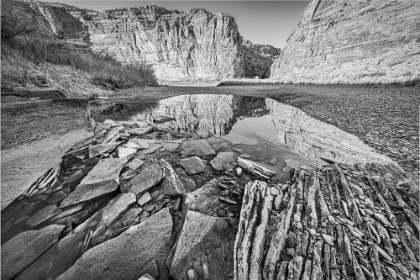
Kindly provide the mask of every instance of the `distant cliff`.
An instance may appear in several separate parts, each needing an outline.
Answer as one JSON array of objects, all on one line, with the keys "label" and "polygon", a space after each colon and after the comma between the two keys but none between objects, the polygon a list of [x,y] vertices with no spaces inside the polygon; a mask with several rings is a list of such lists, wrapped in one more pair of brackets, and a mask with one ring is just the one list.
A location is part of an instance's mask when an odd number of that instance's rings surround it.
[{"label": "distant cliff", "polygon": [[189,14],[175,10],[170,11],[155,5],[126,9],[107,10],[102,12],[80,9],[73,6],[35,1],[20,2],[32,8],[44,33],[56,35],[67,40],[78,37],[89,43],[94,51],[107,53],[125,65],[148,64],[153,65],[157,78],[161,80],[217,80],[228,78],[255,77],[268,77],[273,59],[278,56],[280,50],[271,46],[261,45],[253,45],[247,40],[244,45],[235,20],[232,16],[222,13],[212,14],[203,9],[192,9]]},{"label": "distant cliff", "polygon": [[287,44],[279,58],[275,60],[271,68],[271,78],[293,83],[305,82],[322,83],[379,83],[408,82],[420,79],[420,2],[412,0],[403,1],[387,0],[355,1],[333,0],[313,0],[306,8],[301,22],[297,28],[287,40]]}]

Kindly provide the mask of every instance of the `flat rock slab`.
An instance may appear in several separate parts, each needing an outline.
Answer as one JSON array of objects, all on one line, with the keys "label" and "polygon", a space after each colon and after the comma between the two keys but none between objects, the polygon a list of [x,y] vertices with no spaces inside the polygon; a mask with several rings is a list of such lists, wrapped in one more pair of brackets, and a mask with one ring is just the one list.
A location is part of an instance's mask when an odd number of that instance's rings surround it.
[{"label": "flat rock slab", "polygon": [[1,277],[3,280],[7,280],[12,278],[23,269],[33,262],[58,241],[59,236],[65,227],[64,225],[50,225],[39,230],[33,231],[26,231],[16,236],[2,245],[1,252]]},{"label": "flat rock slab", "polygon": [[159,268],[163,267],[166,258],[172,245],[171,235],[172,229],[172,218],[168,208],[164,208],[140,224],[132,226],[117,237],[101,244],[87,251],[83,255],[70,269],[56,279],[62,280],[69,279],[89,280],[92,279],[138,279],[141,275],[142,270],[154,259],[157,261]]},{"label": "flat rock slab", "polygon": [[91,184],[85,185],[80,185],[61,202],[60,208],[68,207],[68,206],[81,203],[86,202],[110,193],[118,189],[118,183],[114,180],[108,180],[108,181]]},{"label": "flat rock slab", "polygon": [[74,233],[85,232],[89,230],[95,231],[96,229],[101,228],[103,232],[124,213],[128,208],[136,202],[136,196],[131,193],[122,193],[110,201],[104,208],[97,212],[82,224],[77,227],[74,231]]},{"label": "flat rock slab", "polygon": [[118,142],[111,142],[109,143],[94,145],[89,146],[89,158],[93,158],[93,157],[97,156],[114,149],[121,143]]},{"label": "flat rock slab", "polygon": [[241,135],[233,132],[230,132],[228,135],[222,136],[220,138],[228,141],[234,144],[239,144],[254,145],[259,143],[258,140],[252,139]]},{"label": "flat rock slab", "polygon": [[161,143],[162,145],[165,149],[166,150],[170,152],[174,152],[175,151],[179,148],[180,144],[179,142],[174,142],[164,141]]},{"label": "flat rock slab", "polygon": [[195,269],[198,275],[203,275],[203,268],[208,266],[208,278],[198,278],[201,279],[227,279],[227,275],[233,274],[233,252],[234,244],[237,228],[237,220],[228,218],[220,218],[208,216],[197,212],[189,211],[186,216],[185,220],[175,251],[170,269],[170,275],[175,279],[187,279],[186,274],[189,269]]},{"label": "flat rock slab", "polygon": [[182,159],[180,160],[180,164],[186,171],[189,175],[192,175],[204,172],[206,169],[206,167],[202,160],[198,157],[190,157],[192,158],[188,158]]},{"label": "flat rock slab", "polygon": [[130,181],[121,186],[121,192],[128,192],[133,193],[137,195],[148,190],[163,180],[164,174],[163,170],[160,165],[156,164],[148,164],[143,166],[140,172]]},{"label": "flat rock slab", "polygon": [[236,212],[241,208],[237,205],[229,204],[221,202],[219,198],[223,197],[222,190],[219,186],[220,182],[215,178],[201,187],[194,191],[186,194],[184,199],[185,205],[188,209],[194,208],[194,211],[196,211],[206,215],[217,216],[216,211],[222,208],[228,212]]},{"label": "flat rock slab", "polygon": [[136,158],[134,159],[125,165],[125,167],[127,167],[131,169],[132,170],[134,170],[140,168],[145,162],[142,160]]},{"label": "flat rock slab", "polygon": [[27,220],[26,224],[31,227],[38,225],[52,217],[59,212],[59,208],[55,205],[48,205],[39,211],[29,219]]},{"label": "flat rock slab", "polygon": [[184,141],[181,145],[181,153],[182,155],[193,156],[209,156],[214,155],[217,153],[215,151],[206,140],[186,140],[188,141]]},{"label": "flat rock slab", "polygon": [[161,144],[151,144],[149,148],[147,149],[142,150],[137,153],[137,155],[144,155],[153,153],[159,149],[163,147],[162,146]]},{"label": "flat rock slab", "polygon": [[212,160],[210,162],[211,166],[216,170],[221,171],[227,169],[225,170],[232,169],[234,166],[234,162],[235,164],[236,158],[235,153],[231,152],[221,152]]},{"label": "flat rock slab", "polygon": [[117,157],[120,158],[125,158],[137,152],[137,149],[133,148],[122,147],[118,147],[117,150]]},{"label": "flat rock slab", "polygon": [[152,127],[146,127],[144,128],[139,128],[131,129],[127,131],[130,134],[140,136],[144,135],[152,131]]},{"label": "flat rock slab", "polygon": [[106,181],[111,180],[115,180],[119,183],[119,176],[121,171],[123,167],[126,162],[126,159],[113,158],[104,159],[99,161],[95,166],[80,183],[80,185],[85,185],[97,183]]}]

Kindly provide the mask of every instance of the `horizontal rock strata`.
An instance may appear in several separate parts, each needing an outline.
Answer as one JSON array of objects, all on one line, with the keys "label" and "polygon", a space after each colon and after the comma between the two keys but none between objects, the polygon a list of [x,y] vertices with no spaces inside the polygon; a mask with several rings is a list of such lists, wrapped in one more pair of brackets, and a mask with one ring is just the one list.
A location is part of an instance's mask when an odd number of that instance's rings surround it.
[{"label": "horizontal rock strata", "polygon": [[280,56],[273,64],[271,68],[271,78],[278,79],[286,83],[385,83],[418,81],[420,77],[420,46],[418,22],[420,15],[420,3],[416,1],[375,0],[371,1],[339,1],[313,0],[306,8],[300,23],[287,40],[287,44]]}]

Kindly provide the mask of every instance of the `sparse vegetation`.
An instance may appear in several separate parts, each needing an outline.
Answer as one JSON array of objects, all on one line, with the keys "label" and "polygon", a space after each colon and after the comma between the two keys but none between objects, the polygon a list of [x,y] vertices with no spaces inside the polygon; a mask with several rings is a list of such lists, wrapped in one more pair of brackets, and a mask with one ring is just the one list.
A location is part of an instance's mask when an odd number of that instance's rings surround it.
[{"label": "sparse vegetation", "polygon": [[153,69],[149,65],[128,66],[123,66],[112,58],[106,55],[73,49],[60,42],[54,41],[47,41],[30,38],[31,39],[16,38],[12,40],[5,40],[2,45],[1,52],[2,58],[6,56],[18,56],[35,63],[48,63],[60,65],[67,65],[73,68],[85,71],[89,73],[93,84],[112,90],[129,88],[148,85],[156,85]]},{"label": "sparse vegetation", "polygon": [[10,39],[20,35],[26,35],[31,33],[35,31],[36,27],[32,23],[32,19],[21,11],[17,9],[13,9],[11,2],[2,2],[1,25],[1,38],[4,40]]}]

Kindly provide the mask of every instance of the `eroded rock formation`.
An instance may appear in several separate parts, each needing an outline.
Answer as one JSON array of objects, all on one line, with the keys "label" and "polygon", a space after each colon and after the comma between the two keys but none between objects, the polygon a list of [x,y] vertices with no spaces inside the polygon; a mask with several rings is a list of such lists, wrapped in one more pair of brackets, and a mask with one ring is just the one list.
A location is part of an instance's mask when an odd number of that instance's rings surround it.
[{"label": "eroded rock formation", "polygon": [[279,49],[266,45],[254,45],[246,40],[244,45],[235,20],[232,16],[222,13],[213,14],[203,9],[193,9],[188,13],[163,8],[155,5],[126,9],[120,9],[97,12],[63,4],[57,4],[33,1],[19,2],[19,7],[26,13],[30,14],[41,33],[49,35],[54,35],[71,43],[90,44],[92,50],[97,53],[106,53],[122,63],[131,65],[146,64],[153,66],[157,78],[162,81],[219,80],[224,78],[259,77],[268,77],[270,68],[274,58],[279,55]]},{"label": "eroded rock formation", "polygon": [[420,15],[420,1],[410,1],[377,0],[369,1],[347,1],[337,0],[331,1],[313,0],[305,10],[300,24],[287,40],[287,44],[281,55],[273,64],[271,70],[271,77],[289,83],[309,82],[314,83],[377,83],[408,82],[420,79],[420,32],[418,19]]}]

